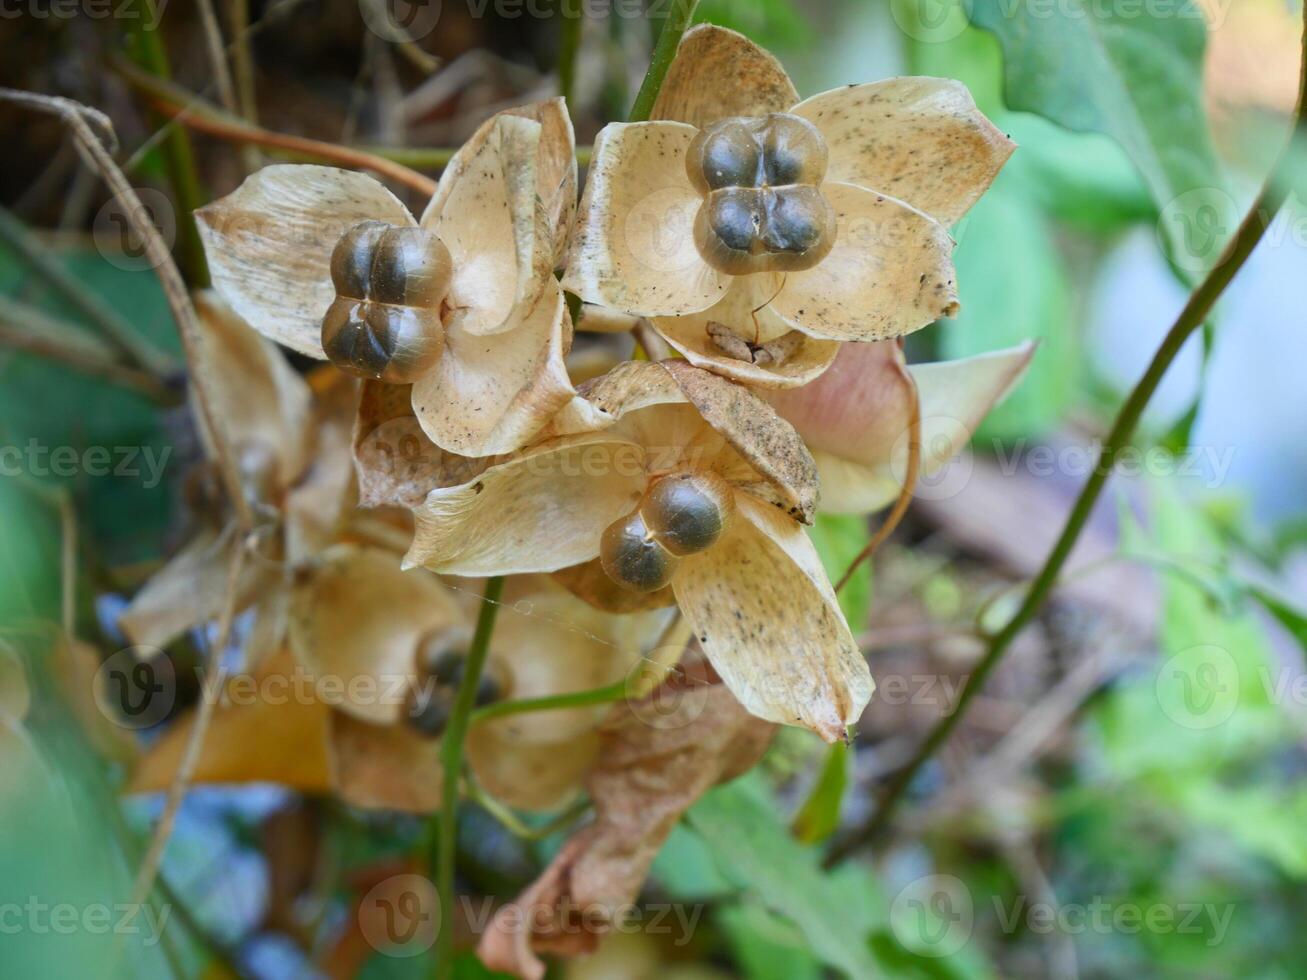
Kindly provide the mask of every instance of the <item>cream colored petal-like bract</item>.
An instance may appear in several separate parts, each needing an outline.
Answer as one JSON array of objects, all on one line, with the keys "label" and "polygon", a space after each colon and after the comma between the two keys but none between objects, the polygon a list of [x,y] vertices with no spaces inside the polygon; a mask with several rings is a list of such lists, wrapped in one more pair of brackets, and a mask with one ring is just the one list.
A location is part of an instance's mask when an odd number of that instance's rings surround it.
[{"label": "cream colored petal-like bract", "polygon": [[707,309],[724,294],[731,279],[706,265],[694,240],[693,227],[702,196],[691,186],[683,160],[697,129],[674,121],[607,125],[597,136],[563,286],[586,301],[636,315],[682,315]]},{"label": "cream colored petal-like bract", "polygon": [[811,120],[824,135],[830,152],[827,180],[855,183],[903,200],[947,225],[953,224],[981,197],[1016,146],[980,112],[966,87],[956,80],[926,77],[902,77],[827,91],[802,102],[789,111]]},{"label": "cream colored petal-like bract", "polygon": [[[222,532],[204,532],[189,542],[147,581],[118,619],[119,627],[132,644],[163,647],[186,630],[217,618],[223,605],[233,552],[240,540],[233,526]],[[265,562],[254,558],[243,562],[236,589],[235,608],[238,613],[248,607],[260,590],[278,578]]]},{"label": "cream colored petal-like bract", "polygon": [[[290,485],[304,467],[310,440],[311,395],[307,383],[293,370],[279,351],[237,315],[216,293],[205,289],[194,296],[204,350],[195,369],[205,371],[207,381],[206,394],[214,421],[221,427],[228,443],[237,454],[258,444],[270,451],[277,463],[279,488]],[[213,442],[205,425],[205,413],[194,413],[213,458]]]},{"label": "cream colored petal-like bract", "polygon": [[474,334],[488,334],[514,327],[522,314],[533,307],[553,268],[553,244],[541,209],[537,209],[536,162],[542,127],[536,120],[502,113],[491,118],[446,168],[435,196],[423,216],[421,225],[436,234],[449,249],[454,263],[448,301],[454,310],[446,324]]},{"label": "cream colored petal-like bract", "polygon": [[322,564],[310,570],[294,592],[290,618],[290,644],[298,660],[318,678],[327,678],[345,693],[336,709],[372,724],[394,724],[400,720],[407,681],[415,676],[418,641],[433,631],[461,628],[466,624],[461,610],[438,579],[423,570],[401,571],[398,555],[379,549],[342,546],[329,552]]},{"label": "cream colored petal-like bract", "polygon": [[850,632],[819,559],[802,528],[789,517],[742,494],[736,494],[739,519],[714,546],[703,553],[685,559],[671,581],[677,600],[711,663],[738,700],[755,716],[779,723],[809,728],[830,743],[844,736],[845,728],[859,718],[874,688],[867,664]]},{"label": "cream colored petal-like bract", "polygon": [[416,224],[406,207],[380,183],[365,174],[314,165],[274,165],[263,168],[247,178],[236,191],[196,211],[196,217],[215,289],[237,314],[270,339],[311,357],[326,359],[321,344],[321,320],[336,294],[330,276],[330,257],[341,235],[360,222],[376,220],[399,226]]},{"label": "cream colored petal-like bract", "polygon": [[725,297],[706,311],[681,317],[655,317],[651,322],[659,334],[691,364],[746,385],[763,388],[786,388],[806,385],[819,376],[833,361],[839,349],[839,343],[815,338],[793,332],[790,338],[795,345],[779,363],[759,362],[728,356],[709,335],[709,324],[722,324],[744,339],[763,345],[778,343],[792,328],[767,306],[754,312],[756,304],[742,306],[736,301],[737,285],[752,277],[737,277]]},{"label": "cream colored petal-like bract", "polygon": [[[964,449],[985,415],[1018,385],[1034,354],[1035,344],[1028,342],[1012,348],[958,360],[918,365],[908,368],[920,392],[922,416],[920,480],[935,476]],[[850,440],[841,452],[837,440],[825,439],[813,453],[821,479],[823,513],[868,514],[891,504],[900,492],[907,467],[909,438],[907,408],[895,410],[886,405],[886,417],[898,416],[900,429],[881,427],[865,441]]]},{"label": "cream colored petal-like bract", "polygon": [[[191,780],[199,784],[243,784],[257,782],[277,783],[307,794],[323,794],[330,791],[326,749],[329,709],[319,701],[288,650],[282,649],[254,674],[235,677],[228,683],[224,698],[215,707]],[[173,783],[192,739],[196,715],[194,709],[170,727],[138,762],[130,777],[128,793],[163,792]]]},{"label": "cream colored petal-like bract", "polygon": [[[842,344],[831,367],[812,383],[796,389],[767,392],[763,395],[781,417],[790,422],[811,451],[828,453],[873,466],[886,462],[895,443],[903,437],[910,423],[916,395],[897,341]],[[826,483],[822,479],[823,505],[828,504]]]},{"label": "cream colored petal-like bract", "polygon": [[[603,613],[571,595],[544,577],[516,577],[508,581],[509,587],[490,647],[491,673],[503,676],[511,699],[536,698],[589,690],[610,685],[625,677],[640,657],[640,641],[621,628],[623,623],[637,621],[656,635],[658,616],[622,617]],[[609,704],[535,712],[523,712],[487,722],[476,728],[492,728],[507,744],[564,742],[594,727],[607,712]],[[513,585],[525,581],[527,588],[514,594]]]},{"label": "cream colored petal-like bract", "polygon": [[508,806],[528,810],[548,810],[564,805],[580,791],[583,779],[599,752],[599,737],[594,731],[586,731],[560,743],[537,743],[521,742],[503,734],[492,726],[479,726],[469,732],[465,748],[469,764],[481,788]]},{"label": "cream colored petal-like bract", "polygon": [[689,401],[713,430],[724,438],[753,471],[774,488],[777,493],[767,495],[791,517],[803,523],[810,523],[818,502],[819,486],[814,463],[799,434],[764,401],[752,392],[725,379],[681,361],[664,361],[658,365],[672,375]]},{"label": "cream colored petal-like bract", "polygon": [[728,116],[754,116],[786,111],[800,99],[791,81],[776,58],[739,33],[715,25],[703,24],[693,28],[683,36],[653,107],[651,118],[679,121],[702,128],[715,121]]},{"label": "cream colored petal-like bract", "polygon": [[482,457],[516,451],[527,443],[574,395],[564,358],[571,339],[571,325],[562,290],[550,276],[535,305],[513,329],[485,336],[469,332],[456,323],[447,332],[445,350],[435,369],[415,382],[412,389],[414,415],[428,436],[438,447],[463,456]]},{"label": "cream colored petal-like bract", "polygon": [[434,489],[415,511],[415,535],[404,566],[423,565],[439,573],[473,576],[551,571],[586,561],[598,555],[601,531],[633,508],[645,486],[644,457],[640,447],[601,432],[559,439],[528,449],[501,464],[490,467],[472,482],[446,489]]},{"label": "cream colored petal-like bract", "polygon": [[952,257],[953,242],[945,228],[931,217],[895,199],[852,184],[828,182],[821,187],[837,215],[837,237],[832,251],[814,268],[789,274],[783,287],[770,306],[794,328],[812,336],[844,341],[872,341],[892,338],[912,332],[940,318],[954,316],[959,307]]}]

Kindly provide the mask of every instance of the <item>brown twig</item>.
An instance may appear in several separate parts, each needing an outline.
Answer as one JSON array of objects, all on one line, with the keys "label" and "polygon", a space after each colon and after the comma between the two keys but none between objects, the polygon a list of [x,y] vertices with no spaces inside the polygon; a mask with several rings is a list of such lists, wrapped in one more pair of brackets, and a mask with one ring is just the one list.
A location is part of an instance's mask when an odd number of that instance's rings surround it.
[{"label": "brown twig", "polygon": [[434,194],[436,181],[402,164],[367,151],[303,137],[273,132],[235,118],[180,87],[150,76],[126,62],[117,61],[115,67],[126,81],[141,93],[154,109],[175,121],[199,132],[234,142],[253,145],[354,168],[369,170],[410,188],[428,198]]},{"label": "brown twig", "polygon": [[198,369],[202,359],[203,339],[197,315],[177,266],[159,232],[146,217],[147,210],[92,128],[93,123],[112,147],[117,145],[112,125],[104,114],[72,100],[0,87],[0,99],[58,116],[70,127],[85,161],[99,173],[120,203],[143,246],[148,260],[155,270],[177,324],[189,367],[198,414],[213,438],[215,456],[227,491],[243,530],[254,525],[249,503],[242,489],[239,469],[224,429],[220,428],[211,408],[206,373]]},{"label": "brown twig", "polygon": [[176,404],[177,396],[154,374],[120,361],[112,350],[94,337],[19,301],[10,299],[0,309],[0,345],[52,360],[85,374],[134,390],[162,405]]}]

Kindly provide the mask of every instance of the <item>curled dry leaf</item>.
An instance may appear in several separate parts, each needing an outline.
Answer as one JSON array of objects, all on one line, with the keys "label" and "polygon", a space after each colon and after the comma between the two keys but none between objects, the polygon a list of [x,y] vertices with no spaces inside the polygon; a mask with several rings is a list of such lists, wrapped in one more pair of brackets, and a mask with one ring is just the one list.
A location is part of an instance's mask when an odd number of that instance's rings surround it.
[{"label": "curled dry leaf", "polygon": [[[477,951],[485,966],[531,980],[545,976],[541,953],[569,956],[592,952],[620,907],[636,899],[654,858],[680,817],[706,790],[747,770],[763,755],[775,727],[748,714],[722,685],[701,683],[653,695],[662,699],[656,726],[650,728],[647,702],[619,705],[603,726],[601,752],[585,783],[597,811],[595,821],[570,839],[535,883],[512,903],[498,910]],[[671,712],[665,708],[670,698],[677,699]]]}]

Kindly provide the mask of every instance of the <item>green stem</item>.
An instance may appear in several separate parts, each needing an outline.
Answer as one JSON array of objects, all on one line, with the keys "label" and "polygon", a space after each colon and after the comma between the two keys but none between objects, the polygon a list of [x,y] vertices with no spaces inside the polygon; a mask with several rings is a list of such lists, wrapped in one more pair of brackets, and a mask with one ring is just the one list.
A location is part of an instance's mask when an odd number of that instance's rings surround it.
[{"label": "green stem", "polygon": [[580,47],[584,16],[579,0],[562,0],[560,7],[562,19],[559,58],[559,75],[560,93],[566,102],[568,109],[574,112],[576,65],[577,58]]},{"label": "green stem", "polygon": [[488,579],[462,678],[440,746],[442,768],[442,807],[436,818],[434,869],[440,904],[441,921],[437,941],[437,978],[452,977],[453,961],[454,902],[454,879],[457,838],[457,812],[464,743],[474,706],[478,683],[486,661],[491,637],[499,608],[504,582],[502,575]]},{"label": "green stem", "polygon": [[476,724],[505,716],[521,713],[562,709],[611,703],[622,699],[628,690],[626,680],[608,686],[556,695],[497,702],[474,709],[470,723]]},{"label": "green stem", "polygon": [[[164,145],[164,156],[178,211],[177,220],[178,241],[176,247],[179,262],[191,287],[198,288],[209,285],[208,270],[193,214],[204,202],[189,133],[182,127],[170,124],[167,119],[158,119],[157,125],[171,125]],[[170,63],[158,29],[146,29],[145,23],[159,24],[159,17],[154,0],[145,0],[143,17],[135,21],[131,32],[133,60],[152,75],[165,80],[171,79]]]},{"label": "green stem", "polygon": [[[1159,347],[1147,369],[1126,400],[1101,448],[1097,464],[1077,499],[1050,554],[1032,582],[1018,611],[990,640],[982,659],[968,678],[953,711],[940,719],[910,761],[890,781],[871,819],[842,838],[829,852],[825,863],[828,868],[840,862],[887,827],[893,811],[921,768],[948,739],[973,699],[1023,628],[1034,618],[1057,583],[1059,575],[1096,504],[1121,452],[1128,448],[1143,411],[1187,339],[1203,326],[1215,303],[1254,250],[1285,201],[1290,183],[1287,174],[1296,161],[1286,150],[1219,261],[1193,293]],[[1307,135],[1303,114],[1307,98],[1307,12],[1305,8],[1302,44],[1303,58],[1298,100],[1291,143]]]},{"label": "green stem", "polygon": [[649,119],[658,93],[674,58],[682,36],[690,25],[698,0],[672,0],[671,7],[658,38],[649,67],[628,117],[628,122],[643,122]]}]

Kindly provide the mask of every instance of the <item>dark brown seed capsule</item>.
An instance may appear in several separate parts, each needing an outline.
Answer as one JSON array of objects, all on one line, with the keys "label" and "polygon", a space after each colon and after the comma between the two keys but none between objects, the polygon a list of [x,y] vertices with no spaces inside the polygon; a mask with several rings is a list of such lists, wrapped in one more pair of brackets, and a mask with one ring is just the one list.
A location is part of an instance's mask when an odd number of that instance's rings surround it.
[{"label": "dark brown seed capsule", "polygon": [[443,734],[448,723],[452,705],[452,697],[445,691],[429,681],[414,685],[410,688],[406,697],[403,712],[404,721],[411,728],[425,737],[436,738]]},{"label": "dark brown seed capsule", "polygon": [[814,266],[829,253],[834,243],[836,229],[834,211],[816,186],[796,185],[765,191],[765,215],[760,236],[763,252],[774,258],[769,268],[773,271],[800,271]]},{"label": "dark brown seed capsule", "polygon": [[828,152],[824,138],[811,122],[801,117],[786,113],[775,113],[764,117],[764,124],[761,130],[763,179],[766,185],[774,187],[798,184],[817,186],[824,179],[828,163]]},{"label": "dark brown seed capsule", "polygon": [[323,319],[322,342],[327,357],[341,369],[358,376],[396,383],[410,383],[432,369],[443,351],[444,337],[441,310],[452,276],[452,259],[443,242],[421,228],[402,228],[378,222],[365,222],[349,230],[338,242],[331,258],[331,276],[337,295]]},{"label": "dark brown seed capsule", "polygon": [[752,187],[758,185],[761,178],[762,150],[751,120],[741,117],[733,117],[718,121],[698,133],[687,152],[687,173],[691,181],[700,192],[729,187]]},{"label": "dark brown seed capsule", "polygon": [[601,539],[600,560],[605,571],[613,581],[624,587],[637,592],[653,592],[668,584],[678,560],[653,538],[638,510],[615,522],[606,529]]},{"label": "dark brown seed capsule", "polygon": [[710,471],[670,475],[659,480],[651,487],[640,506],[640,513],[657,542],[673,555],[683,556],[704,551],[718,540],[726,526],[731,509],[732,490],[722,477]]}]

